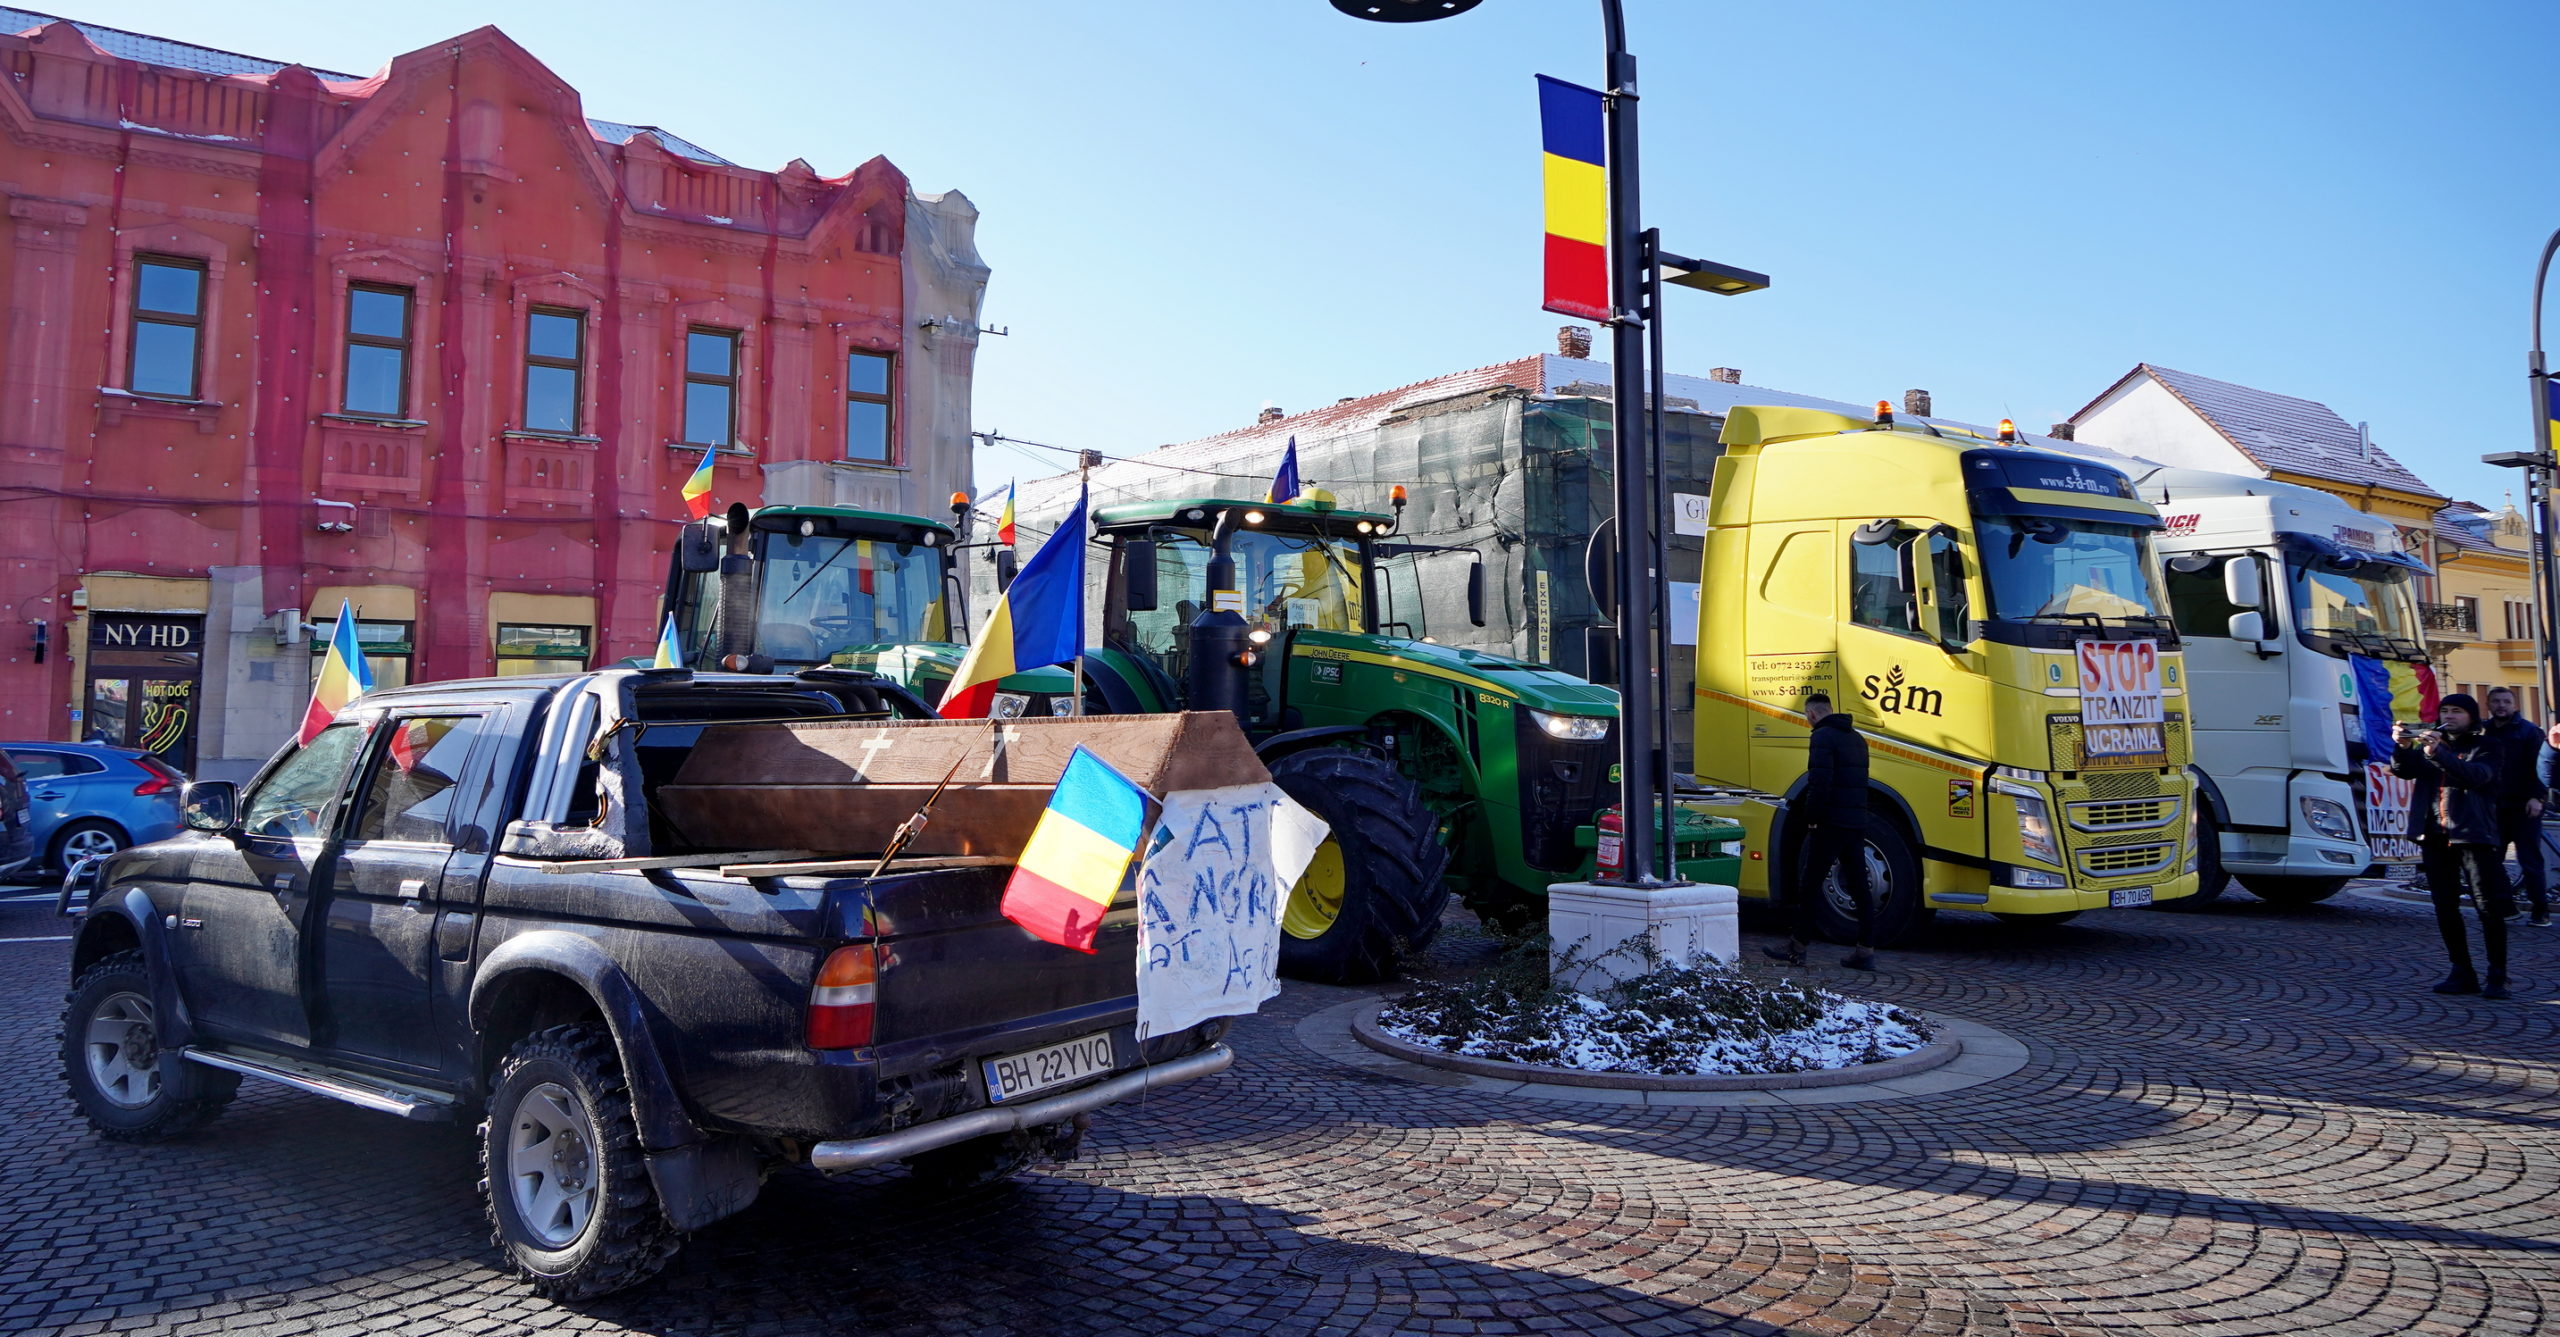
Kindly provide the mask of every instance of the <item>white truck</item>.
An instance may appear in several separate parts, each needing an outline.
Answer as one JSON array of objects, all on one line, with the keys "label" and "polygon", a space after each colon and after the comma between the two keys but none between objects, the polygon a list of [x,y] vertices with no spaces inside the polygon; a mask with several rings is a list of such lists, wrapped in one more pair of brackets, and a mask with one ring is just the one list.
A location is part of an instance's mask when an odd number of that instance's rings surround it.
[{"label": "white truck", "polygon": [[2174,620],[2185,648],[2193,755],[2203,792],[2197,808],[2203,876],[2194,904],[2219,896],[2233,878],[2259,898],[2288,905],[2322,901],[2377,865],[2415,861],[2405,835],[2405,798],[2385,782],[2369,793],[2350,654],[2406,663],[2426,660],[2413,579],[2427,568],[2401,548],[2396,528],[2314,488],[2201,470],[2135,467],[2136,488],[2165,518],[2160,544]]}]

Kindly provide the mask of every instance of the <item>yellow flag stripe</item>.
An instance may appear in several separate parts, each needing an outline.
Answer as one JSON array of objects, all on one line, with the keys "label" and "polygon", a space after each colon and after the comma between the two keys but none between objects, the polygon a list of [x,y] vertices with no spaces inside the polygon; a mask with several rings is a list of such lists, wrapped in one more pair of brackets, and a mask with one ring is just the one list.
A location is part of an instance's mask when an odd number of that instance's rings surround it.
[{"label": "yellow flag stripe", "polygon": [[1547,153],[1544,157],[1545,231],[1549,234],[1596,245],[1606,245],[1606,196],[1605,173],[1603,167]]},{"label": "yellow flag stripe", "polygon": [[1016,862],[1019,867],[1087,898],[1106,904],[1115,894],[1134,852],[1128,847],[1117,843],[1052,808],[1044,813]]},{"label": "yellow flag stripe", "polygon": [[981,682],[999,679],[1016,672],[1009,610],[1001,601],[990,621],[973,643],[946,691],[953,695]]}]

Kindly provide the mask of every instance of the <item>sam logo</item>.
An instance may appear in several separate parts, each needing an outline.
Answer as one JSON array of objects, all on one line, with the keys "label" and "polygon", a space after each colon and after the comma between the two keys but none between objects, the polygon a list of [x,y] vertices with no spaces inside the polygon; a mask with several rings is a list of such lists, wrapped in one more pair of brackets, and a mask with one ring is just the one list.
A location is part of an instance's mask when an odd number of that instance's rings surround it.
[{"label": "sam logo", "polygon": [[1867,675],[1862,684],[1862,696],[1886,714],[1914,713],[1936,717],[1942,715],[1943,695],[1941,691],[1906,682],[1903,668],[1896,663],[1880,681],[1877,675]]}]

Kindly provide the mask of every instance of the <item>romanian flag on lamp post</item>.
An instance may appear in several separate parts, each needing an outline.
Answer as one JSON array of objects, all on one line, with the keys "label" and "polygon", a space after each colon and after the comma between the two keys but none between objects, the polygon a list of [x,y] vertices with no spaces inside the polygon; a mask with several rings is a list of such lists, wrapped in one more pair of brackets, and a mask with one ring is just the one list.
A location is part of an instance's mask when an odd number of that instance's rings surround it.
[{"label": "romanian flag on lamp post", "polygon": [[1544,310],[1599,321],[1611,319],[1607,246],[1608,215],[1603,93],[1539,74],[1538,81],[1542,138],[1545,223]]},{"label": "romanian flag on lamp post", "polygon": [[711,495],[714,485],[714,465],[718,446],[706,446],[703,458],[681,487],[680,493],[685,503],[689,517],[695,521],[708,518],[713,506]]},{"label": "romanian flag on lamp post", "polygon": [[1067,763],[1046,807],[1018,858],[999,906],[1004,916],[1042,940],[1091,954],[1101,919],[1117,893],[1134,858],[1145,827],[1147,793],[1079,744]]},{"label": "romanian flag on lamp post", "polygon": [[981,718],[989,714],[998,680],[1019,671],[1073,661],[1082,654],[1087,500],[1081,492],[1077,505],[1023,565],[955,673],[938,710],[946,718]]},{"label": "romanian flag on lamp post", "polygon": [[361,649],[351,604],[344,601],[331,634],[296,743],[306,745],[328,726],[338,712],[375,685]]}]

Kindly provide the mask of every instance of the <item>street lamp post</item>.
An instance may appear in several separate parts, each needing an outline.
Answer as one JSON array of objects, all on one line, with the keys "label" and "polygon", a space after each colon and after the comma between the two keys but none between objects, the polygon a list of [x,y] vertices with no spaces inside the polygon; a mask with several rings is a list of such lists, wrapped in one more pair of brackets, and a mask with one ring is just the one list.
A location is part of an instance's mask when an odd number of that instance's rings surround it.
[{"label": "street lamp post", "polygon": [[2554,571],[2552,543],[2552,485],[2556,466],[2552,424],[2551,379],[2546,367],[2542,331],[2546,281],[2556,252],[2560,252],[2560,230],[2555,230],[2542,249],[2535,277],[2530,320],[2531,344],[2528,360],[2528,383],[2532,404],[2530,453],[2539,463],[2527,476],[2539,485],[2532,515],[2537,580],[2538,634],[2545,710],[2551,710],[2555,692],[2560,692],[2560,630],[2555,630],[2555,616],[2560,616],[2560,572]]}]

